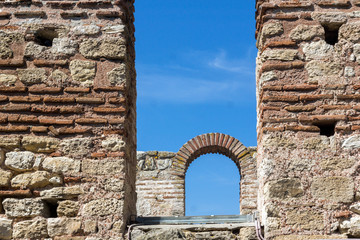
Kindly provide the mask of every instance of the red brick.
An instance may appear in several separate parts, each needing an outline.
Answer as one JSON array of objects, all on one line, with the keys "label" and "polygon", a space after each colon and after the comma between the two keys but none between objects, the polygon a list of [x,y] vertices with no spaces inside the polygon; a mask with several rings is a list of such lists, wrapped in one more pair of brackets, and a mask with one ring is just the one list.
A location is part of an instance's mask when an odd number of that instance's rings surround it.
[{"label": "red brick", "polygon": [[305,112],[312,111],[316,109],[316,106],[310,105],[307,105],[303,106],[288,106],[284,108],[286,110],[290,112]]},{"label": "red brick", "polygon": [[325,110],[348,110],[352,108],[350,105],[322,105],[321,107]]},{"label": "red brick", "polygon": [[351,1],[345,0],[323,0],[316,3],[319,4],[317,5],[324,7],[346,7],[351,5],[350,2]]},{"label": "red brick", "polygon": [[30,197],[32,196],[32,192],[28,189],[24,190],[0,190],[0,197],[4,198],[6,197],[10,198],[15,197]]},{"label": "red brick", "polygon": [[84,112],[84,108],[80,107],[76,107],[70,106],[72,107],[60,107],[60,113],[82,113]]},{"label": "red brick", "polygon": [[30,87],[29,87],[28,91],[31,93],[42,93],[40,94],[48,93],[52,94],[53,93],[58,93],[62,92],[62,88],[54,87],[48,87],[36,86],[32,86]]},{"label": "red brick", "polygon": [[108,154],[107,152],[107,157],[124,157],[125,156],[125,152],[109,152]]},{"label": "red brick", "polygon": [[263,111],[279,111],[283,108],[280,107],[270,106],[263,106],[259,108]]},{"label": "red brick", "polygon": [[298,125],[294,126],[287,126],[286,125],[285,130],[296,131],[314,132],[318,132],[321,130],[316,126],[305,126]]},{"label": "red brick", "polygon": [[352,132],[353,131],[357,131],[360,130],[360,125],[354,125],[352,126],[351,127]]},{"label": "red brick", "polygon": [[338,131],[350,131],[351,129],[351,127],[349,126],[337,126],[339,125],[335,126],[335,130]]},{"label": "red brick", "polygon": [[360,116],[349,116],[348,119],[350,121],[356,121],[360,120]]},{"label": "red brick", "polygon": [[60,135],[59,134],[59,131],[53,126],[49,126],[48,128],[50,132],[56,136]]},{"label": "red brick", "polygon": [[64,177],[64,183],[76,183],[81,182],[81,179],[83,178],[79,177]]},{"label": "red brick", "polygon": [[263,51],[268,48],[285,47],[293,47],[297,46],[297,43],[291,40],[282,40],[280,41],[273,41],[269,43],[262,49]]},{"label": "red brick", "polygon": [[75,128],[60,128],[59,130],[59,134],[64,135],[78,134],[82,134],[91,133],[92,132],[90,128],[81,128],[77,127]]},{"label": "red brick", "polygon": [[264,123],[278,123],[293,122],[297,122],[297,118],[271,118],[267,119],[265,118],[261,121]]},{"label": "red brick", "polygon": [[123,135],[125,133],[123,129],[107,129],[109,130],[104,130],[103,133],[105,135],[112,135],[116,134],[119,135]]},{"label": "red brick", "polygon": [[54,106],[35,106],[31,108],[32,113],[33,112],[42,113],[57,113],[59,112],[59,108]]},{"label": "red brick", "polygon": [[263,19],[265,20],[263,21],[267,21],[272,19],[283,20],[295,20],[299,19],[299,16],[297,15],[291,14],[278,13],[274,14],[270,14],[264,15]]},{"label": "red brick", "polygon": [[29,127],[27,126],[0,126],[0,132],[25,132],[29,130]]},{"label": "red brick", "polygon": [[334,212],[334,217],[337,218],[349,218],[349,215],[350,217],[352,213],[351,212],[347,210],[342,210],[344,211],[338,211]]},{"label": "red brick", "polygon": [[325,85],[325,89],[328,90],[338,90],[345,89],[346,87],[346,85],[342,84],[333,84],[331,85]]},{"label": "red brick", "polygon": [[77,97],[76,100],[76,102],[86,104],[100,104],[105,103],[105,100],[103,98],[89,97]]},{"label": "red brick", "polygon": [[64,19],[71,18],[83,18],[87,17],[87,13],[84,11],[62,11],[60,14],[62,18],[66,18]]},{"label": "red brick", "polygon": [[121,97],[111,97],[113,98],[109,98],[109,103],[114,104],[121,104],[125,102],[125,98]]},{"label": "red brick", "polygon": [[0,102],[4,102],[8,100],[8,97],[3,95],[0,95]]},{"label": "red brick", "polygon": [[10,104],[6,105],[0,106],[0,111],[7,112],[15,112],[30,111],[31,109],[30,105],[24,104]]},{"label": "red brick", "polygon": [[360,85],[355,85],[353,86],[354,90],[359,90],[360,89]]},{"label": "red brick", "polygon": [[313,115],[315,116],[311,116],[312,121],[337,121],[341,120],[345,121],[347,120],[347,116],[345,115]]},{"label": "red brick", "polygon": [[0,12],[0,18],[7,18],[11,16],[11,13],[3,11],[4,12]]},{"label": "red brick", "polygon": [[102,158],[106,157],[106,153],[91,153],[91,157],[94,158]]},{"label": "red brick", "polygon": [[43,11],[30,10],[26,11],[18,11],[14,12],[14,15],[19,18],[28,18],[39,17],[39,18],[47,16],[45,15],[47,14]]},{"label": "red brick", "polygon": [[275,132],[284,131],[285,129],[285,127],[263,127],[262,130],[264,132]]},{"label": "red brick", "polygon": [[18,92],[23,93],[21,92],[26,92],[27,88],[25,87],[0,87],[0,92],[12,93],[16,93]]},{"label": "red brick", "polygon": [[33,126],[32,128],[31,126],[31,131],[37,133],[44,133],[48,131],[48,127],[42,126]]},{"label": "red brick", "polygon": [[50,6],[52,8],[73,8],[75,6],[75,2],[71,1],[49,1],[51,2],[46,2],[46,6]]},{"label": "red brick", "polygon": [[40,118],[39,121],[40,124],[51,125],[72,125],[74,121],[69,119],[50,118]]},{"label": "red brick", "polygon": [[342,100],[354,100],[352,99],[356,100],[359,100],[360,98],[360,94],[350,94],[346,95],[337,95],[337,99]]},{"label": "red brick", "polygon": [[12,102],[18,102],[31,103],[38,102],[42,101],[42,97],[36,96],[12,96],[14,97],[9,97],[9,101]]},{"label": "red brick", "polygon": [[291,1],[289,2],[283,2],[277,3],[277,6],[281,8],[308,8],[313,6],[313,4],[308,2],[301,2],[295,1]]},{"label": "red brick", "polygon": [[63,96],[57,97],[51,97],[47,96],[49,97],[44,97],[44,100],[42,100],[46,103],[71,103],[75,102],[75,98],[73,97],[67,97]]},{"label": "red brick", "polygon": [[125,87],[123,86],[115,86],[111,87],[95,87],[94,90],[97,91],[124,91],[125,89]]},{"label": "red brick", "polygon": [[264,96],[262,100],[264,101],[262,102],[297,102],[299,100],[298,96],[292,95],[277,95],[275,96]]},{"label": "red brick", "polygon": [[303,68],[305,65],[305,63],[301,61],[293,61],[295,62],[283,63],[267,63],[269,62],[264,63],[261,69],[261,72],[263,72],[275,70],[283,70],[296,69]]},{"label": "red brick", "polygon": [[353,109],[357,111],[360,111],[360,105],[356,105],[352,107],[354,108]]},{"label": "red brick", "polygon": [[115,119],[117,118],[111,118],[108,120],[109,124],[122,124],[126,121],[125,120],[124,118]]},{"label": "red brick", "polygon": [[283,86],[264,86],[263,85],[262,90],[267,91],[281,91],[283,90]]},{"label": "red brick", "polygon": [[110,7],[112,6],[111,1],[105,0],[101,1],[82,1],[78,2],[77,6],[83,8],[87,8],[104,7]]},{"label": "red brick", "polygon": [[76,119],[75,122],[79,124],[105,124],[107,123],[107,119],[101,118],[79,118],[81,119]]},{"label": "red brick", "polygon": [[76,87],[66,87],[64,90],[64,92],[73,93],[88,93],[90,92],[90,88]]},{"label": "red brick", "polygon": [[119,11],[115,11],[103,10],[99,10],[101,11],[97,11],[96,14],[97,17],[104,17],[111,18],[115,18],[123,16],[123,13]]},{"label": "red brick", "polygon": [[23,59],[0,59],[0,67],[20,67],[24,66],[25,62]]},{"label": "red brick", "polygon": [[300,101],[314,101],[324,99],[332,99],[335,97],[331,94],[310,94],[306,95],[300,95]]},{"label": "red brick", "polygon": [[120,113],[125,112],[125,108],[121,107],[114,108],[106,107],[97,107],[93,108],[93,111],[99,113]]},{"label": "red brick", "polygon": [[68,60],[47,60],[39,59],[35,59],[33,62],[35,66],[41,67],[52,66],[57,66],[55,65],[61,66],[66,65],[68,64]]},{"label": "red brick", "polygon": [[38,117],[36,116],[20,115],[12,115],[8,116],[8,118],[9,123],[10,122],[23,123],[38,123],[39,121],[38,122]]},{"label": "red brick", "polygon": [[316,90],[318,89],[318,85],[311,85],[303,84],[299,84],[297,85],[287,85],[283,86],[283,89],[286,91],[309,91]]}]

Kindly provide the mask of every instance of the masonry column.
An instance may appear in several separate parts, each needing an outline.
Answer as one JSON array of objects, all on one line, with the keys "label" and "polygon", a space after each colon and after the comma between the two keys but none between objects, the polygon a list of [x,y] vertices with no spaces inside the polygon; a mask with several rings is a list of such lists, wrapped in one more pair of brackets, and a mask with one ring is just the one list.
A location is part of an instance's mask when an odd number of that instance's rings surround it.
[{"label": "masonry column", "polygon": [[359,181],[360,133],[360,104],[359,80],[360,46],[360,2],[343,0],[336,1],[318,0],[298,1],[258,0],[256,4],[257,10],[257,44],[259,51],[257,62],[257,78],[258,150],[257,161],[260,186],[259,191],[258,206],[265,229],[266,239],[318,239],[360,237],[360,202]]},{"label": "masonry column", "polygon": [[57,1],[35,0],[0,1],[0,157],[0,239],[40,239],[40,238],[89,240],[98,239],[120,239],[124,233],[130,215],[136,214],[135,178],[136,174],[136,76],[135,69],[133,0],[87,0]]}]

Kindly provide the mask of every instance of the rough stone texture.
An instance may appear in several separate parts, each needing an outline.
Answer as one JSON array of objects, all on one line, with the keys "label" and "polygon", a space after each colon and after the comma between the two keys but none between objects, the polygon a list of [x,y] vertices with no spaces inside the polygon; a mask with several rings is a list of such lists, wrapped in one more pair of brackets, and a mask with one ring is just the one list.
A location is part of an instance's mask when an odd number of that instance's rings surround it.
[{"label": "rough stone texture", "polygon": [[75,217],[77,214],[79,210],[79,206],[78,202],[69,200],[64,200],[66,201],[61,201],[58,206],[57,211],[58,216]]},{"label": "rough stone texture", "polygon": [[124,164],[123,163],[123,159],[112,160],[110,159],[106,159],[102,161],[90,160],[83,160],[81,170],[82,168],[82,172],[92,175],[106,175],[117,174],[123,171]]},{"label": "rough stone texture", "polygon": [[28,136],[24,136],[22,140],[22,144],[25,149],[29,151],[40,153],[50,153],[55,151],[58,147],[59,143],[59,139],[47,137],[40,137]]},{"label": "rough stone texture", "polygon": [[115,138],[109,138],[103,141],[102,142],[102,147],[108,151],[123,151],[125,146],[125,142],[121,139]]},{"label": "rough stone texture", "polygon": [[0,84],[3,85],[12,85],[17,81],[17,77],[16,75],[4,74],[0,74]]},{"label": "rough stone texture", "polygon": [[310,78],[326,76],[333,75],[337,75],[341,73],[342,69],[341,65],[339,63],[335,62],[326,62],[318,60],[312,60],[314,61],[310,61],[306,66],[306,69],[308,73]]},{"label": "rough stone texture", "polygon": [[7,171],[0,169],[0,187],[5,187],[9,186],[10,180],[12,176],[12,172],[11,171]]},{"label": "rough stone texture", "polygon": [[318,41],[309,43],[305,43],[302,48],[303,51],[305,56],[306,60],[317,60],[332,57],[334,53],[333,52],[334,48],[329,44],[327,44],[324,40],[320,40]]},{"label": "rough stone texture", "polygon": [[269,196],[267,197],[271,198],[279,198],[284,199],[288,198],[299,197],[303,195],[303,188],[301,183],[299,179],[294,179],[288,178],[286,179],[281,179],[274,181],[272,181],[268,182],[264,189],[264,194]]},{"label": "rough stone texture", "polygon": [[36,171],[38,172],[20,174],[15,177],[11,180],[11,185],[12,187],[25,188],[41,188],[51,184],[50,180],[51,176],[51,174],[45,171]]},{"label": "rough stone texture", "polygon": [[324,228],[324,218],[323,214],[319,213],[309,210],[300,210],[300,211],[296,209],[297,210],[288,211],[287,216],[287,224],[289,224],[299,228],[303,230],[323,230]]},{"label": "rough stone texture", "polygon": [[268,23],[263,26],[263,29],[262,34],[266,37],[270,37],[278,35],[283,33],[284,29],[282,23],[280,22],[276,22],[272,23]]},{"label": "rough stone texture", "polygon": [[355,238],[360,237],[360,216],[356,215],[353,217],[349,219],[351,220],[346,220],[341,223],[340,226],[340,231],[349,235],[350,237]]},{"label": "rough stone texture", "polygon": [[46,219],[42,218],[36,218],[32,220],[23,221],[19,222],[14,225],[13,236],[15,238],[26,238],[37,239],[44,238],[48,237],[47,230],[47,223]]},{"label": "rough stone texture", "polygon": [[80,167],[81,161],[65,157],[49,157],[44,159],[42,163],[42,167],[46,170],[56,173],[64,173],[62,174],[76,173],[80,171]]},{"label": "rough stone texture", "polygon": [[83,41],[80,46],[80,53],[87,58],[91,58],[95,59],[103,57],[111,59],[124,59],[126,54],[126,49],[124,40],[120,38],[107,38],[105,39],[94,39]]},{"label": "rough stone texture", "polygon": [[311,40],[316,37],[319,37],[324,36],[324,29],[320,26],[299,25],[297,25],[290,33],[290,37],[292,40],[299,41],[307,41]]},{"label": "rough stone texture", "polygon": [[26,151],[22,152],[12,152],[6,153],[6,157],[5,164],[7,167],[16,171],[24,171],[31,170],[34,168],[35,162],[35,156],[32,152]]},{"label": "rough stone texture", "polygon": [[49,218],[47,221],[47,225],[48,233],[50,237],[65,235],[71,235],[75,234],[79,231],[81,226],[81,222],[79,219],[73,218]]},{"label": "rough stone texture", "polygon": [[343,142],[342,147],[346,149],[355,149],[360,148],[360,135],[355,135],[353,136],[352,136],[348,138]]},{"label": "rough stone texture", "polygon": [[59,147],[61,152],[62,152],[65,154],[88,155],[87,154],[89,153],[89,149],[92,147],[92,143],[91,139],[85,138],[75,138],[71,139],[67,139],[61,142]]},{"label": "rough stone texture", "polygon": [[4,209],[7,216],[12,218],[19,217],[28,217],[43,216],[47,216],[48,214],[48,210],[45,204],[42,200],[37,198],[31,199],[19,199],[7,198],[2,202],[3,206]]},{"label": "rough stone texture", "polygon": [[287,61],[291,61],[296,59],[298,55],[298,51],[296,50],[265,50],[261,55],[261,57],[264,61],[269,60],[276,60]]},{"label": "rough stone texture", "polygon": [[351,23],[345,24],[340,27],[339,34],[339,38],[344,39],[346,40],[354,43],[358,43],[360,38],[360,23],[358,22],[355,22]]},{"label": "rough stone texture", "polygon": [[75,54],[78,46],[76,42],[67,38],[55,38],[53,41],[52,52],[55,54],[61,54],[68,55],[70,56]]},{"label": "rough stone texture", "polygon": [[11,239],[12,237],[12,220],[4,218],[0,218],[0,239]]},{"label": "rough stone texture", "polygon": [[352,179],[348,177],[315,177],[311,186],[311,191],[314,198],[316,198],[338,202],[344,202],[346,203],[354,201],[354,183]]},{"label": "rough stone texture", "polygon": [[127,71],[126,66],[125,64],[121,64],[120,67],[115,68],[109,72],[107,73],[107,77],[110,82],[111,85],[125,85],[127,77]]},{"label": "rough stone texture", "polygon": [[44,82],[47,80],[46,71],[45,69],[35,68],[33,69],[21,69],[17,70],[17,73],[20,81],[24,83],[26,85],[31,85]]},{"label": "rough stone texture", "polygon": [[40,193],[41,198],[47,200],[54,200],[69,199],[73,199],[84,193],[82,189],[78,186],[73,186],[69,187],[59,187],[53,188],[49,190],[45,190]]},{"label": "rough stone texture", "polygon": [[70,64],[70,68],[72,79],[81,83],[82,85],[87,86],[92,86],[95,77],[96,71],[96,63],[91,61],[72,60]]},{"label": "rough stone texture", "polygon": [[122,208],[123,203],[121,200],[117,199],[100,199],[98,200],[94,200],[84,205],[82,212],[83,216],[104,216],[111,215],[111,214],[119,212]]}]

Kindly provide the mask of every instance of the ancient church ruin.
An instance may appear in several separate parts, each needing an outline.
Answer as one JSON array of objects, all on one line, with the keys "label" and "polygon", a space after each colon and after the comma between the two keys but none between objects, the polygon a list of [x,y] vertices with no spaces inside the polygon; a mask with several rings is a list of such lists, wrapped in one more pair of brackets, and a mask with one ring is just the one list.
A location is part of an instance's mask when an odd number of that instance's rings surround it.
[{"label": "ancient church ruin", "polygon": [[[237,139],[223,133],[207,133],[193,138],[182,146],[177,153],[163,152],[136,152],[136,82],[134,40],[134,0],[0,0],[0,239],[52,239],[56,240],[141,239],[261,239],[263,234],[266,239],[335,239],[360,238],[360,74],[360,0],[256,0],[256,33],[258,53],[256,73],[257,77],[257,128],[258,148],[248,148]],[[245,224],[166,226],[134,226],[134,216],[184,216],[184,179],[189,164],[199,156],[208,153],[220,153],[234,161],[241,175],[239,206],[241,215],[256,215],[263,228],[257,237],[253,219]]]}]

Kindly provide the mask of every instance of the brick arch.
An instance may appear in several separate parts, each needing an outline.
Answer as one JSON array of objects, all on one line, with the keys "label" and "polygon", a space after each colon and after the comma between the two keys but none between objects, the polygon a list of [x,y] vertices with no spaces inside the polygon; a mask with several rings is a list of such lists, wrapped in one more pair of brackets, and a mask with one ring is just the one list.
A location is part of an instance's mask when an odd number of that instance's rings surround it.
[{"label": "brick arch", "polygon": [[221,133],[207,133],[195,137],[190,140],[182,146],[175,156],[172,168],[177,176],[184,178],[187,170],[192,161],[204,154],[215,153],[223,154],[233,160],[241,173],[241,161],[247,158],[251,158],[249,150],[237,139],[229,135]]}]

